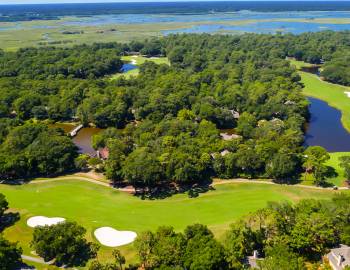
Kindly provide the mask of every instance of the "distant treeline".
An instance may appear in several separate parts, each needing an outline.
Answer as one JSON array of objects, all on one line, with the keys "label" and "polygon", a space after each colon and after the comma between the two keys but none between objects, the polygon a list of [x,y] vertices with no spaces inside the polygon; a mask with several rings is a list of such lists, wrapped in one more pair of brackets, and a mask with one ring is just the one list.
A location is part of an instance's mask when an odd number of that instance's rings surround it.
[{"label": "distant treeline", "polygon": [[350,2],[342,1],[262,1],[234,1],[230,2],[226,1],[218,2],[189,2],[185,3],[179,2],[174,2],[166,3],[157,1],[150,3],[100,3],[68,4],[52,4],[30,5],[1,5],[1,12],[2,16],[0,21],[29,20],[54,19],[63,16],[83,16],[107,14],[202,14],[216,12],[236,12],[244,10],[263,12],[298,11],[346,11],[350,10]]}]

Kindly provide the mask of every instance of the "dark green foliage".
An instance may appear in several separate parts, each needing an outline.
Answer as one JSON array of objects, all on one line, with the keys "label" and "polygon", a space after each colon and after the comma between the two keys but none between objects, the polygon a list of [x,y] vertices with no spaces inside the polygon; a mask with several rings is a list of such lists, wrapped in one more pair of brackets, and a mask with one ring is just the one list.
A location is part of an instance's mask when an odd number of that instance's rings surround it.
[{"label": "dark green foliage", "polygon": [[45,124],[37,124],[27,123],[27,124],[13,128],[9,133],[2,145],[0,145],[1,152],[0,157],[0,175],[2,179],[23,178],[38,175],[49,175],[58,174],[74,168],[74,160],[77,155],[77,149],[73,142],[59,130],[49,129]]},{"label": "dark green foliage", "polygon": [[350,74],[350,54],[346,51],[340,51],[336,53],[335,53],[332,59],[328,62],[326,62],[321,73],[322,76],[328,81],[339,84],[346,85],[350,85],[350,78],[349,80]]},{"label": "dark green foliage", "polygon": [[55,260],[55,265],[79,266],[83,266],[91,258],[95,258],[98,247],[94,244],[89,242],[85,239],[86,230],[74,222],[66,222],[51,226],[36,227],[33,234],[33,238],[31,245],[38,255],[42,257],[46,261]]},{"label": "dark green foliage", "polygon": [[290,251],[288,246],[284,244],[277,244],[272,247],[268,247],[265,252],[266,258],[259,263],[260,269],[263,270],[278,270],[282,269],[287,270],[302,270],[306,269],[305,264],[302,258],[298,257],[298,255]]},{"label": "dark green foliage", "polygon": [[344,175],[347,181],[349,181],[350,179],[350,156],[343,156],[339,158],[340,164],[339,164],[344,170]]},{"label": "dark green foliage", "polygon": [[13,243],[11,243],[5,239],[4,239],[2,235],[0,233],[0,270],[14,270],[19,268],[22,262],[21,256],[22,252],[21,248],[17,247],[17,244]]},{"label": "dark green foliage", "polygon": [[305,172],[308,173],[312,173],[314,176],[315,180],[315,184],[320,185],[324,184],[325,178],[327,174],[327,168],[324,163],[328,160],[330,159],[330,157],[328,153],[323,147],[317,146],[311,146],[306,149],[304,153],[305,158],[303,166],[305,168]]},{"label": "dark green foliage", "polygon": [[8,208],[8,203],[5,197],[1,192],[0,194],[0,222],[1,220],[1,219],[3,216],[5,212]]},{"label": "dark green foliage", "polygon": [[[284,57],[289,56],[312,63],[320,63],[326,60],[325,71],[331,80],[347,79],[348,63],[341,56],[349,49],[349,32],[333,32],[327,31],[297,35],[269,35],[247,34],[238,36],[224,35],[170,35],[166,37],[127,44],[112,43],[75,46],[71,48],[28,48],[13,52],[3,52],[0,56],[0,149],[0,174],[6,179],[30,176],[37,174],[53,174],[72,169],[74,157],[70,143],[59,135],[52,136],[52,140],[44,141],[40,133],[51,135],[48,131],[27,130],[28,138],[13,152],[8,146],[12,131],[29,119],[58,121],[77,120],[85,125],[92,124],[102,128],[109,128],[104,135],[93,140],[94,148],[107,147],[109,151],[109,160],[100,168],[105,170],[107,177],[115,181],[126,181],[132,184],[151,187],[175,182],[179,185],[190,185],[203,182],[212,176],[230,177],[270,177],[279,181],[292,181],[299,176],[303,162],[302,154],[303,132],[308,103],[301,93],[300,76]],[[105,75],[118,72],[122,63],[119,56],[136,52],[150,56],[155,55],[167,55],[172,65],[159,65],[148,61],[140,66],[140,74],[135,78],[127,80],[123,77],[111,82]],[[316,178],[316,184],[323,184],[327,169],[322,163],[307,166]],[[234,132],[242,136],[229,141],[221,140],[219,134],[221,128],[234,128]],[[331,74],[332,66],[341,66],[341,76]],[[67,148],[61,158],[54,154]],[[115,128],[125,128],[125,132],[117,132]],[[30,132],[35,132],[35,143]]]},{"label": "dark green foliage", "polygon": [[8,53],[0,56],[0,77],[13,77],[18,76],[22,78],[37,79],[43,79],[52,76],[83,78],[99,77],[119,71],[123,63],[118,56],[118,49],[116,46],[100,45],[91,46],[81,45],[70,48],[56,48],[50,47],[43,49],[29,48],[25,49],[21,49],[14,53]]},{"label": "dark green foliage", "polygon": [[140,235],[135,243],[142,265],[147,269],[227,269],[227,264],[225,260],[223,246],[215,240],[213,234],[203,225],[197,224],[186,227],[184,234],[180,233],[175,233],[171,227],[160,227],[156,233],[146,232]]}]

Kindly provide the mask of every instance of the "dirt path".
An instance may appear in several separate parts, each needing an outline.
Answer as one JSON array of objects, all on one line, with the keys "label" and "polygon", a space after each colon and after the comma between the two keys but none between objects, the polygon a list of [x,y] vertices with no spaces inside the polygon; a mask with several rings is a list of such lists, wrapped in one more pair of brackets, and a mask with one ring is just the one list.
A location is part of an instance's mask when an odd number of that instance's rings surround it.
[{"label": "dirt path", "polygon": [[[59,181],[66,181],[71,179],[74,180],[84,181],[106,187],[113,188],[112,184],[87,177],[75,175],[70,176],[66,176],[57,178],[40,180],[35,180],[28,183],[29,184],[37,184],[54,182]],[[215,179],[211,185],[212,186],[227,184],[242,183],[256,184],[277,185],[286,185],[288,184],[280,184],[269,181],[256,180],[252,180],[246,179],[239,178],[235,179],[229,179],[225,180],[221,179]],[[322,190],[333,190],[332,187],[327,188],[315,186],[310,186],[298,184],[288,185],[289,186],[297,187],[302,188]],[[127,187],[125,188],[114,188],[117,190],[130,193],[135,192],[135,188]],[[347,187],[338,187],[338,190],[347,190]]]},{"label": "dirt path", "polygon": [[28,261],[37,263],[42,264],[49,265],[53,262],[46,262],[41,258],[34,257],[26,255],[21,255],[22,259]]},{"label": "dirt path", "polygon": [[[219,179],[215,180],[212,184],[212,186],[220,185],[224,184],[239,183],[252,183],[259,184],[278,185],[288,185],[286,184],[280,184],[269,181],[253,180],[244,179],[238,178],[240,179],[229,179],[225,180]],[[295,187],[306,188],[310,189],[327,190],[333,190],[333,188],[331,187],[327,188],[315,186],[310,186],[298,184],[293,184],[295,185],[289,185],[287,186]],[[338,187],[338,190],[346,190],[349,188],[345,187]]]},{"label": "dirt path", "polygon": [[35,180],[28,183],[29,184],[38,184],[54,182],[60,181],[75,180],[84,181],[107,187],[112,187],[111,184],[97,180],[86,177],[78,176],[71,175],[73,176],[69,177],[71,176],[64,177],[60,177],[51,179]]}]

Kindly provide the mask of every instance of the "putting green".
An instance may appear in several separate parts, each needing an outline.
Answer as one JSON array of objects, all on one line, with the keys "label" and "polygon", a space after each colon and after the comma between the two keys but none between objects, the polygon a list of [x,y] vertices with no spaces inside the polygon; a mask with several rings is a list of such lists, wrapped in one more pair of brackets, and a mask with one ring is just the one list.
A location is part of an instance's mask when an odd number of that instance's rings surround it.
[{"label": "putting green", "polygon": [[[57,216],[76,221],[87,229],[87,239],[96,241],[93,236],[93,232],[97,227],[109,226],[119,230],[129,230],[137,232],[156,229],[160,225],[171,225],[177,230],[183,230],[188,224],[199,223],[207,224],[219,238],[233,221],[249,213],[265,206],[268,201],[279,201],[283,200],[294,201],[304,198],[329,198],[334,192],[327,190],[320,190],[289,186],[263,184],[243,183],[224,184],[215,186],[216,190],[205,193],[196,198],[188,198],[186,194],[177,195],[161,200],[143,200],[128,194],[88,182],[71,179],[66,181],[50,182],[17,186],[0,185],[0,192],[5,194],[10,204],[12,210],[17,211],[21,214],[21,220],[13,226],[5,230],[5,237],[12,241],[19,241],[24,250],[25,254],[30,255],[31,250],[29,246],[33,230],[26,225],[26,221],[29,217],[37,215],[52,216]],[[130,262],[135,261],[135,252],[131,244],[120,248]],[[111,252],[111,248],[102,247],[99,256],[102,260],[106,259]]]}]

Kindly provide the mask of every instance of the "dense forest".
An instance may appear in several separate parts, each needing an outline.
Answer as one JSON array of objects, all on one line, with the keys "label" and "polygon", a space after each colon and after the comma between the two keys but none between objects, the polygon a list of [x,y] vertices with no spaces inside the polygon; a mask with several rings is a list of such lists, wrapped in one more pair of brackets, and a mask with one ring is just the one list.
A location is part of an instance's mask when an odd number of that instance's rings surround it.
[{"label": "dense forest", "polygon": [[[307,150],[309,155],[304,155],[303,140],[303,127],[308,115],[307,100],[301,93],[300,76],[285,58],[291,57],[311,63],[324,63],[323,76],[331,81],[347,84],[348,62],[338,56],[350,48],[350,33],[325,31],[298,35],[267,35],[247,34],[239,36],[213,35],[171,35],[163,38],[125,44],[111,43],[75,46],[71,48],[28,48],[13,52],[0,52],[0,174],[2,179],[13,179],[61,173],[74,168],[81,160],[71,140],[62,131],[47,128],[46,121],[78,121],[85,125],[92,125],[106,129],[92,140],[95,148],[108,147],[109,157],[102,168],[107,176],[116,182],[123,181],[138,186],[152,187],[156,185],[174,183],[181,185],[199,183],[215,175],[223,178],[238,177],[268,177],[281,181],[293,181],[303,169],[315,174],[315,178],[321,183],[324,178],[324,161],[328,158],[323,149],[316,147]],[[109,75],[120,71],[122,64],[120,56],[136,52],[149,56],[165,55],[169,58],[171,65],[157,65],[151,62],[143,64],[137,77],[110,80]],[[227,140],[222,138],[223,129],[234,129],[234,135]],[[338,61],[342,61],[342,69],[333,70]]]}]

